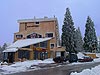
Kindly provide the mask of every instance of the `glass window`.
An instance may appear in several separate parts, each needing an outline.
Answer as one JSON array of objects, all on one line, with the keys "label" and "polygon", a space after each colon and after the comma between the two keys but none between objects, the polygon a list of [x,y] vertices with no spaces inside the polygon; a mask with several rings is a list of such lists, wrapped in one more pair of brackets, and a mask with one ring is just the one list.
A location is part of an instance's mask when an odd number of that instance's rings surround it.
[{"label": "glass window", "polygon": [[35,50],[34,53],[34,58],[35,60],[39,58],[38,57],[39,52]]},{"label": "glass window", "polygon": [[39,44],[34,44],[35,47],[39,47]]},{"label": "glass window", "polygon": [[30,55],[30,52],[26,50],[25,51],[21,50],[19,50],[18,53],[18,58],[22,58],[20,59],[24,58],[29,59]]},{"label": "glass window", "polygon": [[36,34],[37,33],[33,33],[29,35],[28,34],[27,38],[42,38],[42,35]]},{"label": "glass window", "polygon": [[53,37],[53,33],[46,33],[46,37]]},{"label": "glass window", "polygon": [[18,39],[20,39],[24,36],[20,34],[21,35],[16,35],[17,40]]},{"label": "glass window", "polygon": [[47,48],[47,41],[43,42],[41,42],[40,45],[40,47]]},{"label": "glass window", "polygon": [[39,22],[35,22],[35,24],[39,24]]},{"label": "glass window", "polygon": [[30,44],[29,46],[21,47],[24,48],[30,48]]},{"label": "glass window", "polygon": [[54,48],[54,44],[49,44],[51,45],[51,49]]}]

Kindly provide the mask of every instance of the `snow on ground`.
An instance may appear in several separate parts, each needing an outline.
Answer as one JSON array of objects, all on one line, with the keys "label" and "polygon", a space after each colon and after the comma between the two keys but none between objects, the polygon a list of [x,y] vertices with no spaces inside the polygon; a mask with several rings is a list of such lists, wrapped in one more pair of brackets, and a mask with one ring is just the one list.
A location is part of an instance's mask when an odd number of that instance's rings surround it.
[{"label": "snow on ground", "polygon": [[100,58],[96,58],[95,60],[94,58],[94,62],[100,62]]},{"label": "snow on ground", "polygon": [[[4,74],[11,74],[11,73],[24,72],[24,71],[29,71],[32,68],[32,70],[38,70],[38,69],[41,69],[40,67],[38,67],[40,65],[41,66],[41,65],[51,64],[51,63],[54,63],[53,58],[46,59],[42,61],[42,60],[31,60],[29,61],[29,60],[23,62],[15,62],[16,63],[8,66],[8,65],[0,65],[0,70],[3,70],[4,72],[0,72]],[[76,71],[75,73],[71,73],[71,75],[84,75],[87,74],[87,75],[99,75],[97,71],[97,74],[94,74],[96,72],[96,70],[99,71],[97,70],[98,68],[100,68],[100,66],[98,66],[90,70],[90,69],[86,69],[82,71],[81,73],[77,73]],[[76,63],[72,63],[67,65],[75,65],[75,64],[86,64],[86,63],[94,63],[94,62],[100,62],[100,58],[96,58],[96,59],[95,58],[93,62],[85,62],[83,63],[83,62],[76,62]],[[78,58],[82,58],[84,55],[82,53],[78,53]],[[90,73],[88,74],[88,72]],[[60,65],[60,66],[62,66]],[[95,70],[95,69],[97,69]],[[90,74],[91,73],[91,74]],[[1,74],[0,75],[1,75]]]},{"label": "snow on ground", "polygon": [[[72,72],[71,75],[100,75],[100,70],[99,72],[100,68],[100,64],[99,66],[97,66],[94,68],[90,69],[86,69],[79,73],[75,72]],[[96,60],[95,58],[93,62],[90,62],[90,63],[99,62],[100,62],[100,58],[96,58]],[[71,63],[74,64],[85,64],[83,63],[78,63],[80,62],[76,63]],[[89,62],[87,62],[84,63],[89,63]]]},{"label": "snow on ground", "polygon": [[23,72],[28,70],[32,65],[34,66],[34,70],[41,69],[38,67],[36,67],[36,65],[47,64],[55,63],[54,62],[52,58],[49,59],[46,59],[42,61],[43,60],[34,60],[21,62],[17,62],[14,64],[7,66],[9,65],[2,65],[1,64],[0,69],[3,70],[5,71],[1,73],[6,74],[7,74],[19,72]]},{"label": "snow on ground", "polygon": [[75,72],[70,74],[71,75],[100,75],[100,70],[99,72],[100,68],[100,64],[99,66],[97,66],[94,68],[90,69],[86,69],[79,73]]},{"label": "snow on ground", "polygon": [[100,57],[100,53],[96,53],[96,56],[99,57]]}]

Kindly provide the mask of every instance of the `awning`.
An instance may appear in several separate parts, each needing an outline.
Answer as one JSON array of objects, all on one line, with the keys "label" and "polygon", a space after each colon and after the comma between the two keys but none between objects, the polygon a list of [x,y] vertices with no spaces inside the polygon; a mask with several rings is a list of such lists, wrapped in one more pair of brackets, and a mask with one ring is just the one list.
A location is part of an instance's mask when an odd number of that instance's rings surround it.
[{"label": "awning", "polygon": [[35,44],[46,41],[52,39],[50,38],[36,38],[32,39],[24,39],[16,41],[16,42],[9,46],[9,48],[20,48],[34,44]]},{"label": "awning", "polygon": [[19,49],[23,47],[28,46],[34,44],[36,44],[42,42],[47,41],[53,38],[34,38],[32,39],[25,39],[19,40],[14,43],[11,45],[5,50],[2,52],[14,52],[15,50],[15,52]]},{"label": "awning", "polygon": [[15,52],[19,49],[15,48],[9,48],[3,51],[4,52]]}]

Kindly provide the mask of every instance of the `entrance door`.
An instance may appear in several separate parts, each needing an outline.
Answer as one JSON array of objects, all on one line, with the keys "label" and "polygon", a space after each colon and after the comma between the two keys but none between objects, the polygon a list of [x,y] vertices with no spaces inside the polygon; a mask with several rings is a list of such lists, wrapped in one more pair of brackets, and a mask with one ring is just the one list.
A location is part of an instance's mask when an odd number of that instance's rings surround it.
[{"label": "entrance door", "polygon": [[13,63],[14,61],[14,53],[13,52],[9,52],[8,55],[8,61],[9,63]]},{"label": "entrance door", "polygon": [[61,56],[64,56],[64,52],[61,52]]}]

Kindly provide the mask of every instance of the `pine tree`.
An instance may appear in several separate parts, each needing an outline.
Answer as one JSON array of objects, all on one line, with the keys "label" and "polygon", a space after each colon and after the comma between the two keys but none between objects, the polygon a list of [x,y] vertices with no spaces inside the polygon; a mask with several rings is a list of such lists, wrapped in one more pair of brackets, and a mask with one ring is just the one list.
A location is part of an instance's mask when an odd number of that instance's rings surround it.
[{"label": "pine tree", "polygon": [[75,43],[74,36],[75,32],[74,23],[72,19],[72,18],[69,8],[67,8],[66,11],[63,24],[62,29],[62,37],[61,35],[62,42],[62,46],[65,46],[66,47],[66,51],[68,51],[70,53],[77,53],[77,51],[75,49]]},{"label": "pine tree", "polygon": [[2,48],[2,50],[5,50],[7,48],[7,44],[5,42]]},{"label": "pine tree", "polygon": [[78,52],[82,52],[83,50],[83,42],[81,32],[79,26],[77,30],[76,28],[75,35],[75,41],[76,49]]},{"label": "pine tree", "polygon": [[1,48],[0,59],[1,60],[3,60],[3,51],[7,48],[7,44],[5,42],[4,44]]},{"label": "pine tree", "polygon": [[88,52],[96,52],[97,48],[97,39],[95,30],[93,21],[92,21],[90,17],[88,15],[86,24],[85,28],[86,27],[85,31],[84,44],[83,46],[85,51]]},{"label": "pine tree", "polygon": [[98,44],[97,51],[96,52],[100,53],[100,37],[98,37]]},{"label": "pine tree", "polygon": [[97,50],[96,52],[100,53],[100,41],[98,41],[98,45]]},{"label": "pine tree", "polygon": [[0,45],[0,59],[1,61],[3,57],[1,56],[3,56],[2,53],[3,55],[2,51],[2,47]]}]

